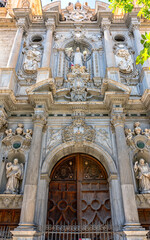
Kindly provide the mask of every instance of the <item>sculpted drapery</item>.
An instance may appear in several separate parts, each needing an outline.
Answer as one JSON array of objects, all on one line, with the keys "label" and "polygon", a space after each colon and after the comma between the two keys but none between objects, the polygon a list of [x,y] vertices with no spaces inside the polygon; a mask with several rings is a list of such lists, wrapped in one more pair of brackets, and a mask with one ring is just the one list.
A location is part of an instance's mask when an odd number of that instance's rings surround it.
[{"label": "sculpted drapery", "polygon": [[136,161],[134,167],[134,171],[137,172],[138,170],[138,176],[136,177],[139,181],[139,189],[140,193],[150,193],[150,168],[147,162],[146,164],[144,159],[140,159],[139,164],[138,161]]},{"label": "sculpted drapery", "polygon": [[8,162],[6,165],[6,173],[7,181],[5,193],[10,194],[18,194],[19,192],[19,188],[20,180],[22,180],[23,176],[23,166],[22,162],[21,164],[18,163],[18,159],[16,157],[13,162],[12,164],[12,162]]}]

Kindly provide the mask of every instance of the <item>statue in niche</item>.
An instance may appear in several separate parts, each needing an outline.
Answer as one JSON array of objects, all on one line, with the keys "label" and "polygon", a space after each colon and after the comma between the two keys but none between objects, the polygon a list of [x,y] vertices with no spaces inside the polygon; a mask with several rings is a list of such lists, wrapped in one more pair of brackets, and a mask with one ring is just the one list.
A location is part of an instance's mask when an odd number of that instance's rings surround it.
[{"label": "statue in niche", "polygon": [[77,46],[76,51],[74,54],[73,49],[71,46],[71,48],[67,48],[66,51],[65,51],[67,55],[70,60],[70,67],[73,66],[77,65],[81,67],[86,65],[85,64],[85,63],[87,59],[87,51],[85,51],[82,53],[80,52],[80,48],[78,47]]},{"label": "statue in niche", "polygon": [[41,59],[41,54],[40,52],[36,50],[31,50],[31,49],[27,51],[23,66],[25,72],[29,74],[31,74],[36,73],[36,72],[38,68],[39,63]]},{"label": "statue in niche", "polygon": [[134,167],[134,171],[137,172],[138,170],[138,176],[136,177],[139,181],[139,189],[140,193],[144,194],[146,193],[150,193],[150,168],[148,164],[149,163],[145,163],[145,160],[141,158],[138,164],[138,161],[136,161]]},{"label": "statue in niche", "polygon": [[12,164],[12,162],[8,162],[6,165],[6,174],[7,180],[6,189],[4,193],[7,194],[18,194],[19,192],[19,186],[20,182],[23,178],[23,166],[22,162],[21,164],[18,163],[18,159],[16,157],[13,162]]},{"label": "statue in niche", "polygon": [[124,73],[128,73],[128,74],[132,72],[133,72],[134,67],[133,62],[131,55],[127,49],[119,49],[116,53],[116,61],[118,66],[120,70],[120,72]]}]

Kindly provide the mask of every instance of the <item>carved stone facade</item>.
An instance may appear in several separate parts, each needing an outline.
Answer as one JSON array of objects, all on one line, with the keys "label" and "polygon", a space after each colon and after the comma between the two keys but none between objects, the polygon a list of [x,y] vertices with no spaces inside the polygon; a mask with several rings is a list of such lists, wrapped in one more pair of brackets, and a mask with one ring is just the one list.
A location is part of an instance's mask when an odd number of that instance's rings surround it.
[{"label": "carved stone facade", "polygon": [[[142,49],[140,38],[144,31],[150,31],[150,24],[148,20],[136,16],[137,7],[134,12],[124,16],[112,13],[107,3],[96,1],[95,9],[90,8],[90,4],[70,3],[62,10],[60,1],[53,1],[42,8],[40,0],[7,1],[6,7],[0,7],[0,113],[0,226],[14,226],[13,239],[18,240],[23,239],[30,240],[42,238],[43,230],[48,221],[58,224],[102,224],[106,225],[112,222],[114,230],[119,229],[120,236],[126,235],[126,240],[144,240],[150,225],[150,130],[149,116],[150,112],[150,80],[149,60],[142,66],[136,65],[136,57]],[[15,225],[11,225],[9,221],[11,212],[15,220]]]}]

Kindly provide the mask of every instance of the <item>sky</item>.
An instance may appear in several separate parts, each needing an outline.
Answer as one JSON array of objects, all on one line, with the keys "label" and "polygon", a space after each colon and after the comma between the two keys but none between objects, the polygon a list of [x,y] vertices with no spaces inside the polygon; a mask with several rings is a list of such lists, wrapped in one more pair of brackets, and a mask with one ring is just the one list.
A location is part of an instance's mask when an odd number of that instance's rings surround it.
[{"label": "sky", "polygon": [[[78,1],[76,0],[61,0],[61,8],[65,8],[68,4],[70,2],[75,3]],[[88,4],[91,8],[95,8],[95,0],[81,0],[78,2],[85,3],[83,2],[88,2]],[[50,3],[52,1],[50,0],[40,0],[42,1],[42,5],[44,6]],[[100,1],[108,3],[108,1],[106,0],[102,0]]]}]

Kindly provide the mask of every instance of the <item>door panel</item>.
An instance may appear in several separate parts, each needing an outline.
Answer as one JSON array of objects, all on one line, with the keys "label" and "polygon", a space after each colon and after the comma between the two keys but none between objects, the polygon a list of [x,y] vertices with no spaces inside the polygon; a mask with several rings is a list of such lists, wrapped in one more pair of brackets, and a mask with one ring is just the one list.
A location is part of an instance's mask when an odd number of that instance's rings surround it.
[{"label": "door panel", "polygon": [[49,191],[48,208],[48,215],[47,219],[50,223],[55,224],[70,224],[77,223],[79,224],[84,223],[89,224],[100,223],[104,224],[111,219],[110,205],[109,192],[109,188],[107,180],[107,174],[103,166],[95,159],[88,155],[82,154],[74,154],[63,159],[55,166],[53,170],[51,175],[51,179]]}]

